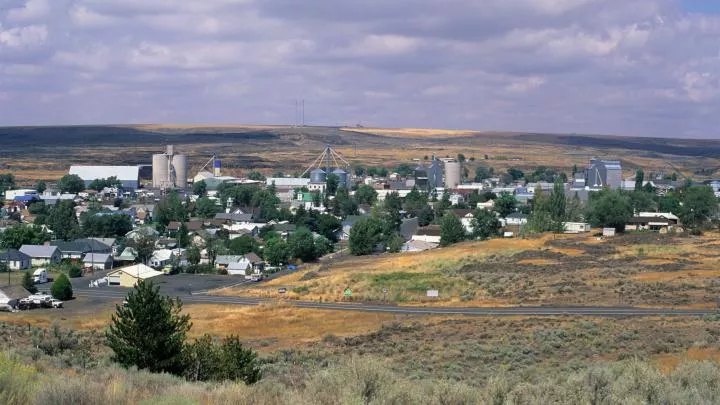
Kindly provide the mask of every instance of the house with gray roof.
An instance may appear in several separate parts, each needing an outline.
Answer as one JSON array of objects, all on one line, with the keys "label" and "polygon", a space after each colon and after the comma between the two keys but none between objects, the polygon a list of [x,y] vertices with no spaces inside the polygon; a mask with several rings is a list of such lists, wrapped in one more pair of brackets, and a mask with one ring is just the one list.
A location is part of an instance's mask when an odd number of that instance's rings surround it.
[{"label": "house with gray roof", "polygon": [[219,219],[228,221],[236,223],[248,223],[252,222],[253,218],[253,214],[237,213],[219,213],[215,215],[215,219]]},{"label": "house with gray roof", "polygon": [[107,253],[87,253],[83,259],[84,267],[89,267],[95,270],[106,270],[112,268],[113,262],[112,256]]},{"label": "house with gray roof", "polygon": [[51,245],[56,246],[60,249],[62,258],[79,261],[88,253],[112,253],[112,248],[105,244],[94,239],[79,239],[72,241],[52,241]]},{"label": "house with gray roof", "polygon": [[17,307],[19,300],[30,296],[30,292],[23,287],[19,285],[11,285],[9,286],[4,286],[0,287],[0,306],[13,308]]},{"label": "house with gray roof", "polygon": [[27,255],[31,258],[31,266],[44,266],[52,264],[58,264],[61,260],[61,252],[57,246],[45,245],[22,245],[19,251]]},{"label": "house with gray roof", "polygon": [[9,249],[3,252],[0,252],[0,263],[5,263],[12,270],[22,270],[27,269],[31,267],[31,260],[30,256],[15,249]]}]

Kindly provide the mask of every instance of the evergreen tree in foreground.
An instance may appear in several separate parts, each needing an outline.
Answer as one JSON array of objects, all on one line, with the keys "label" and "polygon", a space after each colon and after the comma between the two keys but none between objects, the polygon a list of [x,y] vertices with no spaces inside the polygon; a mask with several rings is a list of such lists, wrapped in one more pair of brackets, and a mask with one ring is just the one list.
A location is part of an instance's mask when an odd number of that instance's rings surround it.
[{"label": "evergreen tree in foreground", "polygon": [[26,290],[32,294],[34,294],[38,291],[33,282],[32,277],[29,271],[25,271],[25,272],[22,279],[22,285]]},{"label": "evergreen tree in foreground", "polygon": [[106,334],[108,346],[114,351],[113,360],[126,367],[135,366],[139,369],[146,369],[152,372],[166,372],[179,375],[184,372],[183,351],[187,333],[191,326],[189,315],[181,315],[182,304],[179,299],[173,300],[167,296],[163,297],[159,293],[159,287],[154,286],[152,282],[139,281],[134,290],[127,295],[127,306],[117,306],[110,326]]},{"label": "evergreen tree in foreground", "polygon": [[54,298],[61,300],[68,300],[73,297],[73,293],[72,286],[68,278],[65,274],[61,274],[53,283],[51,287],[51,293]]}]

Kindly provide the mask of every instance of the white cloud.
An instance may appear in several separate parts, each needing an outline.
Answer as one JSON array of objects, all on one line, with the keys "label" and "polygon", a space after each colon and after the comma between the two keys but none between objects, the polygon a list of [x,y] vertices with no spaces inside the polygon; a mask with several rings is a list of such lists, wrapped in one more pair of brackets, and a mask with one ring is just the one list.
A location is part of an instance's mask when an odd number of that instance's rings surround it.
[{"label": "white cloud", "polygon": [[312,6],[296,0],[28,0],[13,0],[13,6],[0,11],[0,109],[7,124],[147,121],[293,122],[292,99],[305,98],[310,123],[362,122],[367,125],[465,127],[543,131],[609,133],[670,136],[699,133],[720,127],[720,117],[713,113],[720,102],[720,44],[720,15],[681,12],[675,0],[369,0],[361,2],[314,0]]}]

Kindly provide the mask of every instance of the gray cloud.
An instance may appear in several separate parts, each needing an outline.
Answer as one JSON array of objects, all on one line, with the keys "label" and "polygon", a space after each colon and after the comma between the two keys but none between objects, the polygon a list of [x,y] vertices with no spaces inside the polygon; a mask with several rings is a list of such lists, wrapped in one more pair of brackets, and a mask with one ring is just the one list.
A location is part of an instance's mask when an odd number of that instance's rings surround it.
[{"label": "gray cloud", "polygon": [[720,100],[720,63],[720,16],[682,13],[676,0],[402,0],[391,1],[289,0],[0,0],[0,123],[7,125],[154,122],[292,123],[295,99],[306,99],[307,123],[336,125],[360,123],[379,126],[408,126],[627,134],[675,137],[691,136],[714,137],[720,118],[714,113]]}]

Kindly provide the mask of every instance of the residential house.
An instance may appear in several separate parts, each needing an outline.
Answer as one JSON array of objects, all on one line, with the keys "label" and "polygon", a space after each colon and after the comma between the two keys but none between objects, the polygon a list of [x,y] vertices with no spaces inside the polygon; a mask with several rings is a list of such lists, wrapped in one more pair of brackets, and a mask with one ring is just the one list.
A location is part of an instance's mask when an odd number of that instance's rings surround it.
[{"label": "residential house", "polygon": [[113,259],[111,255],[107,253],[87,253],[83,259],[84,266],[91,268],[95,270],[107,270],[112,268],[113,263]]},{"label": "residential house", "polygon": [[265,266],[265,262],[260,257],[253,253],[249,253],[241,257],[240,261],[228,263],[227,271],[229,275],[236,275],[255,276],[262,275]]},{"label": "residential house", "polygon": [[31,267],[31,257],[28,255],[18,250],[14,249],[9,249],[3,252],[0,252],[0,263],[6,263],[8,267],[12,270],[23,270],[27,269]]},{"label": "residential house", "polygon": [[[186,221],[185,225],[189,233],[190,232],[194,232],[198,231],[202,229],[204,225],[204,221],[200,220],[191,220],[187,222]],[[182,225],[182,222],[172,221],[167,225],[167,230],[171,232],[177,232]]]},{"label": "residential house", "polygon": [[27,255],[31,258],[31,266],[43,266],[53,264],[58,264],[61,260],[61,253],[57,246],[45,245],[22,245],[19,251]]},{"label": "residential house", "polygon": [[91,237],[90,239],[103,244],[109,247],[110,248],[110,252],[113,256],[117,256],[119,253],[119,247],[116,238],[101,238]]},{"label": "residential house", "polygon": [[467,233],[473,233],[473,227],[472,222],[474,218],[474,211],[470,209],[452,209],[453,214],[457,216],[461,221]]},{"label": "residential house", "polygon": [[238,263],[243,259],[243,255],[218,255],[215,260],[215,265],[217,269],[227,269],[231,263]]},{"label": "residential house", "polygon": [[253,214],[237,213],[218,213],[214,218],[217,219],[228,221],[232,223],[240,224],[245,223],[251,223],[253,219]]},{"label": "residential house", "polygon": [[491,210],[494,208],[494,201],[492,200],[487,200],[489,201],[477,203],[477,207],[478,209]]},{"label": "residential house", "polygon": [[118,262],[135,262],[136,259],[137,261],[137,252],[134,248],[130,247],[126,247],[119,256],[115,257]]},{"label": "residential house", "polygon": [[675,230],[677,227],[680,219],[675,215],[671,213],[662,213],[640,212],[631,219],[624,229],[629,230],[636,230],[634,231],[647,230],[658,231],[662,233]]},{"label": "residential house", "polygon": [[145,237],[149,237],[156,241],[159,237],[159,234],[154,228],[150,227],[141,227],[131,231],[126,234],[125,238],[130,240],[137,241],[141,239],[139,238]]},{"label": "residential house", "polygon": [[134,287],[139,280],[145,280],[162,275],[163,273],[143,264],[136,264],[130,266],[119,268],[107,274],[109,286]]},{"label": "residential house", "polygon": [[56,246],[60,249],[63,259],[69,259],[75,261],[80,261],[87,253],[103,253],[112,254],[112,248],[104,243],[94,239],[85,239],[79,239],[72,241],[52,241],[51,245]]},{"label": "residential house", "polygon": [[420,241],[432,243],[440,243],[441,234],[441,230],[439,225],[431,225],[424,227],[420,227],[411,238],[412,241]]},{"label": "residential house", "polygon": [[18,301],[29,296],[30,296],[30,292],[23,287],[19,285],[12,285],[8,286],[4,286],[0,287],[0,306],[5,307],[9,307],[14,308],[18,306]]},{"label": "residential house", "polygon": [[162,249],[154,251],[149,261],[150,265],[155,268],[163,268],[172,265],[173,261],[177,260],[178,264],[181,265],[187,264],[187,261],[184,259],[185,249],[178,248],[176,249]]}]

